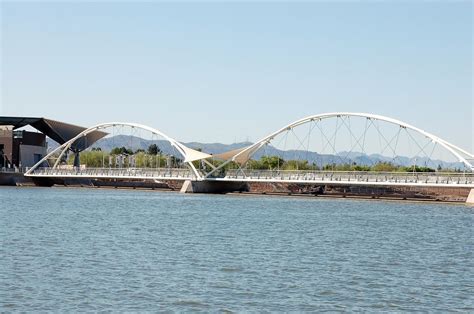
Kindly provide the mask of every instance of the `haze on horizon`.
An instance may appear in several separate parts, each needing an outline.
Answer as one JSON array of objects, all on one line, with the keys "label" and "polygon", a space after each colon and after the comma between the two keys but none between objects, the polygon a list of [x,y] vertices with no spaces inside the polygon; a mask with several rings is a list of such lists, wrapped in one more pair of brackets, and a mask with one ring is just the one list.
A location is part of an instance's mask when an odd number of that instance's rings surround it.
[{"label": "haze on horizon", "polygon": [[0,41],[0,115],[42,116],[86,126],[108,121],[131,121],[153,126],[181,141],[216,142],[254,141],[292,121],[311,114],[338,111],[367,112],[393,117],[422,128],[470,151],[474,151],[473,70],[472,56],[473,8],[471,1],[449,2],[424,2],[290,3],[247,3],[84,2],[50,3],[2,1],[0,5],[1,32]]}]

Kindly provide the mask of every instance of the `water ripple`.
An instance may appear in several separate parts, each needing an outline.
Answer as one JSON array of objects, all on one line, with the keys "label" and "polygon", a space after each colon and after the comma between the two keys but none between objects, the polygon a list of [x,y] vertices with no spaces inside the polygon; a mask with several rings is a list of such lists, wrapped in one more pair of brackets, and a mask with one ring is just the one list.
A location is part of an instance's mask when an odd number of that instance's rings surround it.
[{"label": "water ripple", "polygon": [[229,313],[247,311],[269,312],[362,311],[438,311],[474,312],[474,263],[473,208],[439,204],[421,204],[287,198],[197,195],[183,195],[171,193],[82,189],[0,188],[0,311],[80,312],[115,311],[163,311],[222,312]]}]

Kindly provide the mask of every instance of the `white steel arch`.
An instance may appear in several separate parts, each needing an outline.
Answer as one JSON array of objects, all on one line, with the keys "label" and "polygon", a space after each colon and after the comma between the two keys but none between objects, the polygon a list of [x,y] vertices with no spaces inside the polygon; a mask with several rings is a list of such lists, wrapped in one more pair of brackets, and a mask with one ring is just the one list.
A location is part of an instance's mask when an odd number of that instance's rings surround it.
[{"label": "white steel arch", "polygon": [[[238,157],[247,155],[249,158],[262,147],[278,135],[288,130],[312,121],[338,117],[359,117],[381,121],[397,125],[404,128],[412,130],[421,134],[432,141],[438,144],[447,150],[458,159],[458,161],[464,164],[474,172],[474,163],[468,160],[474,160],[474,154],[470,153],[463,149],[419,128],[399,120],[385,116],[367,113],[339,112],[332,112],[330,113],[325,113],[308,116],[293,122],[270,134],[253,144],[240,150],[236,150],[234,155],[218,167],[209,172],[206,176],[207,177],[223,167],[231,161],[235,161]],[[464,157],[463,155],[467,156],[468,158]]]},{"label": "white steel arch", "polygon": [[166,140],[181,154],[184,159],[184,161],[192,170],[198,179],[203,179],[201,175],[193,165],[192,161],[203,159],[211,157],[211,155],[197,151],[187,147],[159,130],[142,124],[125,122],[109,122],[107,123],[102,123],[89,128],[83,131],[65,143],[59,146],[44,157],[24,174],[27,176],[30,175],[49,158],[59,151],[61,152],[54,165],[53,168],[56,168],[61,158],[70,148],[74,142],[82,137],[86,136],[90,133],[99,130],[117,126],[126,126],[145,130],[162,137]]}]

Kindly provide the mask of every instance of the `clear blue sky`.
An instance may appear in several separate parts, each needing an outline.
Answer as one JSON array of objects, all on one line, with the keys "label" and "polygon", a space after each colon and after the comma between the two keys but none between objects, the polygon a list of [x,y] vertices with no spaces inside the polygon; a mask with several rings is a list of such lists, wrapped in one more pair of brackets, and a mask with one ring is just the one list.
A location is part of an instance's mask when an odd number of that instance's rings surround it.
[{"label": "clear blue sky", "polygon": [[471,2],[404,2],[268,3],[161,3],[103,2],[35,3],[2,1],[1,6],[1,93],[0,114],[43,116],[87,126],[101,122],[116,120],[134,121],[154,126],[182,141],[230,142],[248,139],[255,140],[291,121],[310,114],[341,110],[378,113],[398,118],[432,132],[471,150],[473,146],[473,7]]}]

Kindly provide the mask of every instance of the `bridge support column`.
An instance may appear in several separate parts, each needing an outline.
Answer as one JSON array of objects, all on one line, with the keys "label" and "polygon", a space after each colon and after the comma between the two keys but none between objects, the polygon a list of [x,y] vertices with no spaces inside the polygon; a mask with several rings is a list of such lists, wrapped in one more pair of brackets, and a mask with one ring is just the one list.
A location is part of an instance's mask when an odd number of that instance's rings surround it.
[{"label": "bridge support column", "polygon": [[180,193],[192,193],[192,181],[190,180],[185,180],[180,190]]},{"label": "bridge support column", "polygon": [[473,204],[474,206],[474,188],[472,188],[470,192],[466,201],[466,203],[471,204]]},{"label": "bridge support column", "polygon": [[218,194],[234,192],[245,191],[249,191],[248,184],[243,182],[234,182],[212,181],[194,181],[188,180],[183,183],[180,193],[211,193]]},{"label": "bridge support column", "polygon": [[81,152],[77,151],[75,152],[74,153],[74,167],[79,168],[80,168],[80,153]]}]

